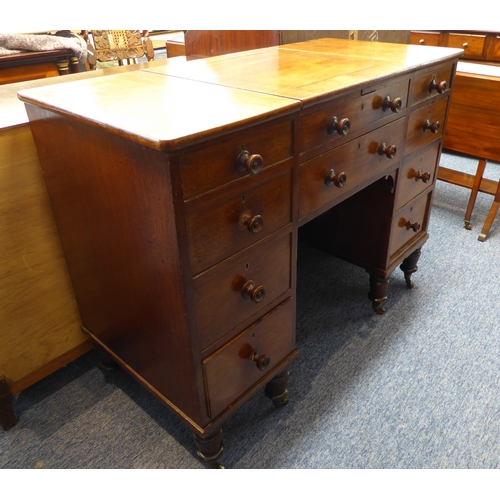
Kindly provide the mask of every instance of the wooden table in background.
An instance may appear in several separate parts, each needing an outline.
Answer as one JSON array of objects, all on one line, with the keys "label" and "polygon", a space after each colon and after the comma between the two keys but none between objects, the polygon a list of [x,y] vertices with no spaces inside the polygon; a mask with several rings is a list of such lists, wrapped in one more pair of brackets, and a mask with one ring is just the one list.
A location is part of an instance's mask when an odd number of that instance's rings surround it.
[{"label": "wooden table in background", "polygon": [[70,49],[56,49],[58,50],[24,52],[11,55],[0,56],[0,85],[45,78],[79,72],[79,66],[78,59]]},{"label": "wooden table in background", "polygon": [[500,181],[482,178],[488,161],[500,162],[500,67],[491,65],[459,62],[454,87],[450,108],[446,133],[444,139],[444,148],[453,151],[478,158],[478,167],[475,175],[469,174],[440,166],[437,179],[470,189],[471,193],[464,217],[465,228],[472,229],[470,220],[478,192],[486,193],[495,197],[478,238],[481,242],[485,240],[498,212],[500,201]]}]

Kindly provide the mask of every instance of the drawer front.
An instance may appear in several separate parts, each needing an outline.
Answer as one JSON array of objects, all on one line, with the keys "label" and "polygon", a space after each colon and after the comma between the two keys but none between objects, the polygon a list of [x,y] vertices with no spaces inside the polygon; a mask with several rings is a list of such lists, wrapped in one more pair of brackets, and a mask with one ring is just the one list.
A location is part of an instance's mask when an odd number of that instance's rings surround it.
[{"label": "drawer front", "polygon": [[[397,168],[398,164],[398,154],[397,150],[394,158],[389,158],[384,154],[379,154],[379,147],[383,144],[399,148],[404,146],[404,119],[385,126],[302,164],[300,168],[299,220],[323,207],[327,209],[334,205],[336,201],[357,190],[380,177],[384,172]],[[340,181],[343,173],[346,177],[343,187]],[[332,183],[330,174],[333,169],[335,175]]]},{"label": "drawer front", "polygon": [[406,156],[442,136],[445,117],[447,108],[448,98],[444,98],[436,102],[430,106],[421,108],[411,113],[409,119],[405,154]]},{"label": "drawer front", "polygon": [[[250,175],[246,168],[245,156],[239,154],[243,151],[247,151],[249,156],[258,155],[261,159],[257,159],[261,164],[262,171],[279,162],[293,157],[293,121],[277,122],[270,127],[266,126],[254,127],[229,136],[218,141],[208,148],[200,148],[183,155],[181,159],[182,171],[181,170],[184,199],[188,199],[237,179]],[[238,162],[239,157],[242,161]]]},{"label": "drawer front", "polygon": [[[289,299],[226,345],[218,351],[203,361],[203,365],[206,383],[209,414],[213,419],[264,377],[277,365],[295,350],[294,316],[295,316],[293,299]],[[267,361],[267,367],[263,370],[259,369],[259,363],[263,369]]]},{"label": "drawer front", "polygon": [[197,322],[203,349],[207,347],[285,293],[291,289],[291,234],[287,233],[279,238],[271,237],[245,250],[201,275],[193,281]]},{"label": "drawer front", "polygon": [[488,52],[485,59],[489,61],[500,61],[500,37],[496,36],[495,37],[491,37],[490,44],[487,52]]},{"label": "drawer front", "polygon": [[292,170],[287,168],[277,172],[271,170],[261,175],[260,182],[250,178],[239,181],[237,186],[233,184],[185,203],[189,250],[193,277],[239,251],[255,243],[291,222],[291,198]]},{"label": "drawer front", "polygon": [[[302,136],[300,149],[301,153],[330,143],[330,147],[335,147],[357,136],[365,127],[384,119],[389,120],[399,118],[398,112],[407,108],[409,81],[405,80],[396,84],[390,85],[371,91],[365,95],[356,94],[355,98],[340,98],[334,101],[331,105],[323,106],[319,111],[311,113],[302,117],[301,128]],[[348,119],[350,124],[349,132],[345,136],[340,134],[333,125],[335,117],[340,125],[343,119]],[[401,107],[397,109],[398,100],[401,100]],[[396,112],[391,109],[391,105],[395,108]]]},{"label": "drawer front", "polygon": [[419,152],[419,154],[403,164],[399,170],[397,185],[396,205],[396,209],[398,209],[418,195],[430,186],[435,181],[435,177],[440,148],[440,142],[437,142],[429,147]]},{"label": "drawer front", "polygon": [[447,89],[441,93],[445,93],[450,90],[452,81],[453,79],[454,65],[448,65],[444,66],[441,66],[434,69],[430,69],[417,75],[413,80],[413,84],[410,93],[410,106],[440,94],[443,89],[443,85]]},{"label": "drawer front", "polygon": [[391,233],[390,254],[391,258],[401,249],[415,238],[426,232],[431,203],[432,191],[427,193],[413,200],[397,212],[393,220],[392,232]]},{"label": "drawer front", "polygon": [[455,34],[451,33],[449,36],[447,46],[454,48],[460,48],[464,50],[463,58],[482,59],[486,36],[482,35],[462,34]]},{"label": "drawer front", "polygon": [[410,35],[410,44],[414,44],[432,46],[440,46],[440,39],[441,35],[440,32],[412,31]]}]

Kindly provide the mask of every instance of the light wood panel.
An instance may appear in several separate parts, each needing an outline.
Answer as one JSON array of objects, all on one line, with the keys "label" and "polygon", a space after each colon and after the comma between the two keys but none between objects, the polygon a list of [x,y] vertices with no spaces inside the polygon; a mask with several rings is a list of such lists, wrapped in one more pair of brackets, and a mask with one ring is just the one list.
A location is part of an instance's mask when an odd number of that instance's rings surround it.
[{"label": "light wood panel", "polygon": [[5,376],[13,393],[15,394],[89,349],[88,341],[80,329],[80,319],[52,214],[35,147],[28,124],[0,130],[0,234],[0,272],[3,280],[0,289],[0,333],[2,349],[0,349],[0,376]]}]

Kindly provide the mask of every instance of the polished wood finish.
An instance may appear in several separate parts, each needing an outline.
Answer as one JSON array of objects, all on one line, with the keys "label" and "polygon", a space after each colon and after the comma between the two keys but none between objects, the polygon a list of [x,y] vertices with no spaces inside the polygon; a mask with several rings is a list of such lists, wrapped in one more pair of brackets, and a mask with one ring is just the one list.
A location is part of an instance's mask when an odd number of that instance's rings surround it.
[{"label": "polished wood finish", "polygon": [[481,242],[485,240],[497,213],[498,181],[482,178],[488,161],[500,162],[500,149],[498,141],[498,125],[500,118],[500,68],[481,64],[459,63],[454,93],[451,103],[447,132],[444,138],[444,148],[478,158],[478,165],[475,175],[466,174],[455,170],[439,167],[438,179],[472,190],[464,217],[465,229],[472,229],[471,218],[478,191],[494,196],[494,200],[482,230],[478,238]]},{"label": "polished wood finish", "polygon": [[209,57],[253,49],[268,47],[279,44],[279,31],[273,30],[187,30],[185,33],[185,56],[190,59]]},{"label": "polished wood finish", "polygon": [[[381,313],[390,273],[402,262],[407,281],[415,270],[421,246],[426,242],[434,179],[418,190],[398,187],[415,179],[399,178],[402,163],[429,161],[426,171],[434,172],[443,136],[430,133],[431,142],[416,141],[413,153],[404,152],[412,113],[448,102],[453,80],[441,92],[428,91],[428,100],[422,100],[414,83],[426,75],[428,90],[434,74],[443,67],[451,77],[460,51],[333,40],[321,40],[190,61],[175,58],[145,71],[109,76],[103,82],[95,80],[22,92],[37,145],[84,327],[92,341],[147,387],[194,431],[199,458],[214,466],[223,451],[221,427],[229,415],[261,387],[276,406],[288,402],[288,367],[295,354],[295,299],[298,229],[316,229],[310,222],[320,221],[318,242],[334,253],[359,264],[370,273],[370,299]],[[345,96],[368,110],[347,109],[352,121],[329,133],[330,118]],[[304,146],[302,121],[312,114],[321,139],[309,137],[310,146]],[[329,163],[340,155],[345,159],[345,170]],[[323,173],[302,178],[311,164]],[[380,109],[387,95],[392,94],[384,111]]]},{"label": "polished wood finish", "polygon": [[496,64],[500,62],[500,32],[488,31],[472,31],[455,30],[449,31],[442,30],[440,31],[412,31],[410,37],[410,43],[422,45],[460,48],[464,50],[463,59]]}]

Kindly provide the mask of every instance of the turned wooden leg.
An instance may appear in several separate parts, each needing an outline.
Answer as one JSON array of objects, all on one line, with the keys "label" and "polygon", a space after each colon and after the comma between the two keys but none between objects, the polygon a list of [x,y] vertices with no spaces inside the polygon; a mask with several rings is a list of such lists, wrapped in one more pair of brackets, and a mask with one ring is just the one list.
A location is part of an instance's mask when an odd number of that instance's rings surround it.
[{"label": "turned wooden leg", "polygon": [[468,204],[464,218],[464,227],[469,230],[473,228],[470,222],[472,213],[479,190],[487,162],[485,159],[481,159],[478,165],[471,190],[471,193],[469,199]]},{"label": "turned wooden leg", "polygon": [[400,268],[404,273],[405,280],[407,284],[408,288],[413,288],[414,284],[411,279],[411,275],[418,270],[417,263],[421,255],[421,249],[418,249],[415,251],[406,258],[400,266]]},{"label": "turned wooden leg", "polygon": [[272,401],[274,405],[278,407],[286,405],[288,402],[288,387],[289,373],[288,368],[284,371],[275,376],[270,382],[266,384],[265,391],[265,395]]},{"label": "turned wooden leg", "polygon": [[370,273],[370,277],[369,281],[370,287],[370,291],[368,297],[372,302],[373,308],[376,313],[380,315],[384,314],[385,310],[383,309],[382,304],[386,301],[387,297],[387,291],[389,282],[389,278]]},{"label": "turned wooden leg", "polygon": [[488,213],[486,220],[479,237],[478,238],[479,241],[484,242],[495,219],[497,215],[500,205],[500,179],[497,186],[496,193],[491,207]]},{"label": "turned wooden leg", "polygon": [[13,397],[6,379],[3,375],[0,379],[0,423],[3,429],[7,430],[12,427],[16,424],[18,420],[15,414],[13,406]]},{"label": "turned wooden leg", "polygon": [[199,459],[213,468],[225,468],[218,462],[223,453],[222,432],[221,428],[216,432],[207,436],[202,436],[192,433],[198,450],[197,454]]}]

